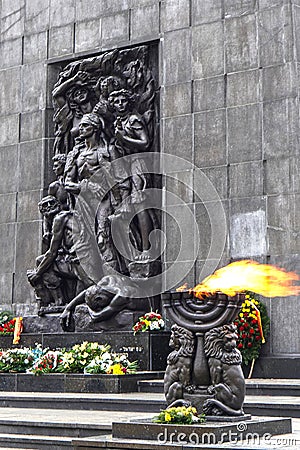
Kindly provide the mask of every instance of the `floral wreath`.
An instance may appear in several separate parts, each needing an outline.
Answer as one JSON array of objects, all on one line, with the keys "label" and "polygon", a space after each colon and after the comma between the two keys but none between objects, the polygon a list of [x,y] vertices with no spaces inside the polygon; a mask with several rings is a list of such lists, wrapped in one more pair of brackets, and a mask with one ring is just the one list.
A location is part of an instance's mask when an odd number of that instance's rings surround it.
[{"label": "floral wreath", "polygon": [[249,378],[251,378],[254,366],[255,360],[259,357],[262,344],[265,344],[265,337],[269,333],[270,325],[270,319],[269,319],[266,306],[262,302],[258,300],[258,295],[251,292],[246,292],[245,300],[237,317],[234,322],[237,328],[238,337],[239,335],[237,346],[242,355],[244,364],[252,363],[249,375]]}]

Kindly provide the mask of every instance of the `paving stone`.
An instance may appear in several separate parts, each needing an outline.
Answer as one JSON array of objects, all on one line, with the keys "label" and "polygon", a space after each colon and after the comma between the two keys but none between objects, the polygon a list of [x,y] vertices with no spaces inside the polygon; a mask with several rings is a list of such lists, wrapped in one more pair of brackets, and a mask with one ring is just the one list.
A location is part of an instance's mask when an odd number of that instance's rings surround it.
[{"label": "paving stone", "polygon": [[227,230],[229,207],[229,201],[217,199],[217,201],[214,201],[196,204],[196,215],[199,228],[200,242],[200,250],[197,255],[197,260],[208,259],[208,260],[219,259],[228,255],[228,235]]},{"label": "paving stone", "polygon": [[15,192],[13,193],[5,194],[1,194],[0,197],[0,209],[1,213],[0,218],[0,223],[11,223],[15,222],[16,218],[17,193]]},{"label": "paving stone", "polygon": [[191,13],[192,21],[192,25],[196,25],[200,24],[219,20],[222,18],[223,10],[222,4],[222,0],[216,0],[212,2],[200,2],[197,0],[192,0],[192,15]]},{"label": "paving stone", "polygon": [[300,191],[300,173],[299,156],[295,156],[297,157],[290,157],[289,162],[289,178],[290,184],[289,188],[290,192],[299,193]]},{"label": "paving stone", "polygon": [[217,166],[226,164],[226,153],[225,130],[225,110],[223,109],[194,114],[195,150],[195,164],[199,167],[211,167],[215,165]]},{"label": "paving stone", "polygon": [[[49,57],[55,57],[63,55],[70,54],[73,52],[74,32],[74,28],[73,24],[60,27],[51,27],[49,35]],[[92,33],[92,30],[89,31]]]},{"label": "paving stone", "polygon": [[262,161],[252,161],[239,164],[234,164],[230,165],[229,172],[230,198],[239,197],[251,197],[256,196],[263,195],[263,165]]},{"label": "paving stone", "polygon": [[162,276],[163,282],[163,290],[165,291],[169,290],[173,290],[182,285],[186,283],[190,286],[195,286],[195,275],[194,260],[190,260],[188,261],[178,261],[168,262],[163,265],[163,272]]},{"label": "paving stone", "polygon": [[164,0],[161,4],[161,32],[172,31],[181,28],[189,27],[190,17],[190,5],[184,0]]},{"label": "paving stone", "polygon": [[[295,354],[299,353],[300,349],[300,332],[299,327],[294,328],[290,326],[290,317],[297,317],[297,311],[296,302],[292,301],[289,297],[276,299],[277,301],[272,303],[271,313],[270,318],[272,322],[272,347],[274,352],[279,353],[285,353],[288,347],[290,352]],[[281,323],[277,320],[277,316],[281,318]]]},{"label": "paving stone", "polygon": [[299,105],[298,98],[289,98],[263,104],[263,148],[265,157],[278,157],[296,154],[299,152]]},{"label": "paving stone", "polygon": [[9,223],[7,224],[1,224],[0,227],[0,269],[1,273],[5,273],[14,272],[15,266],[16,237],[16,227],[15,223]]},{"label": "paving stone", "polygon": [[[300,59],[300,10],[299,6],[294,5],[293,8],[293,13],[292,18],[293,16],[294,30],[295,30],[294,35],[295,40],[296,56],[298,62]],[[300,5],[300,2],[297,3]]]},{"label": "paving stone", "polygon": [[6,69],[0,71],[0,115],[18,113],[20,109],[21,85],[21,71],[19,66],[15,68]]},{"label": "paving stone", "polygon": [[62,3],[61,0],[50,0],[50,27],[57,27],[68,24],[74,22],[75,18],[75,0],[64,0]]},{"label": "paving stone", "polygon": [[[104,2],[100,0],[100,1],[91,2],[90,0],[76,0],[75,5],[76,22],[84,21],[87,22],[91,20],[93,17],[93,19],[100,18],[106,10],[102,7]],[[120,5],[121,4],[125,2],[120,1]]]},{"label": "paving stone", "polygon": [[25,2],[25,31],[28,33],[36,33],[41,31],[45,31],[49,27],[49,23],[50,15],[49,16],[50,7],[49,9],[50,0],[43,0],[42,2],[39,0],[31,0]]},{"label": "paving stone", "polygon": [[0,43],[0,53],[1,67],[2,69],[20,65],[22,64],[22,41],[21,37],[16,39],[13,39],[1,42]]},{"label": "paving stone", "polygon": [[216,76],[218,77],[204,78],[206,79],[195,80],[193,85],[194,89],[194,102],[193,104],[195,112],[200,111],[222,108],[225,106],[225,83],[224,76]]},{"label": "paving stone", "polygon": [[119,11],[123,11],[129,9],[129,7],[133,7],[141,5],[143,0],[137,0],[137,4],[132,0],[101,0],[101,5],[103,13],[105,12],[105,14],[110,14],[115,13]]},{"label": "paving stone", "polygon": [[171,118],[164,119],[163,123],[164,145],[163,153],[168,153],[185,159],[191,162],[193,161],[192,142],[192,115],[186,115],[184,116],[179,116]]},{"label": "paving stone", "polygon": [[[290,3],[289,0],[260,0],[259,5],[259,9],[263,9],[285,4]],[[300,0],[292,0],[292,2],[296,3]]]},{"label": "paving stone", "polygon": [[[193,27],[192,42],[192,63],[193,79],[210,77],[215,75],[224,74],[224,33],[223,24],[221,21],[197,26]],[[183,46],[186,52],[188,52],[188,47]]]},{"label": "paving stone", "polygon": [[27,141],[38,139],[40,139],[43,137],[44,125],[44,118],[43,111],[37,111],[25,113],[22,113],[20,117],[21,124],[20,135],[20,142]]},{"label": "paving stone", "polygon": [[28,65],[23,65],[22,70],[22,111],[25,112],[32,111],[45,108],[46,104],[46,95],[45,91],[46,81],[46,69],[43,63],[35,63]]},{"label": "paving stone", "polygon": [[35,266],[35,261],[37,257],[40,253],[39,246],[40,248],[40,241],[36,238],[40,236],[40,221],[28,221],[28,222],[17,223],[16,234],[16,241],[17,243],[15,251],[15,256],[16,260],[15,264],[16,268],[16,272],[24,271],[26,276],[26,269],[33,269]]},{"label": "paving stone", "polygon": [[7,0],[2,0],[1,5],[1,41],[10,39],[19,38],[22,34],[24,30],[24,6],[25,0],[13,0],[15,1]]},{"label": "paving stone", "polygon": [[273,100],[281,98],[292,97],[297,96],[297,78],[296,67],[294,63],[288,63],[283,65],[274,67],[268,67],[263,69],[262,82],[262,93],[264,101],[269,100]]},{"label": "paving stone", "polygon": [[288,193],[290,184],[289,171],[289,158],[285,157],[276,157],[274,158],[267,158],[265,165],[265,188],[267,194],[273,194]]},{"label": "paving stone", "polygon": [[1,194],[13,192],[17,192],[18,182],[18,149],[17,145],[10,145],[12,146],[0,147],[0,190]]},{"label": "paving stone", "polygon": [[166,86],[165,87],[162,93],[162,117],[168,117],[182,115],[191,113],[192,103],[192,86],[190,82],[188,83],[183,83]]},{"label": "paving stone", "polygon": [[250,14],[243,17],[234,18],[225,20],[225,47],[226,69],[227,72],[232,72],[245,70],[258,67],[257,35],[256,18],[254,14]]},{"label": "paving stone", "polygon": [[19,175],[19,191],[36,190],[42,187],[43,154],[43,144],[42,140],[38,140],[20,144],[20,155],[18,175]]},{"label": "paving stone", "polygon": [[9,115],[1,117],[0,126],[0,147],[5,146],[9,146],[9,145],[17,143],[19,139],[19,114],[12,114],[14,115]]},{"label": "paving stone", "polygon": [[[193,205],[189,205],[180,205],[168,206],[166,213],[167,213],[166,217],[164,230],[166,234],[166,252],[165,261],[169,262],[180,261],[186,261],[193,260],[195,256],[195,243],[197,238],[196,234],[198,227],[195,218]],[[176,246],[172,245],[176,241]]]},{"label": "paving stone", "polygon": [[46,31],[37,33],[24,36],[24,56],[23,63],[26,64],[46,59],[48,54],[48,36]]},{"label": "paving stone", "polygon": [[228,170],[227,166],[220,166],[216,167],[206,168],[201,169],[202,171],[205,175],[209,179],[213,186],[216,190],[218,195],[221,199],[227,198],[228,194]]},{"label": "paving stone", "polygon": [[42,219],[38,209],[38,203],[41,199],[43,194],[41,190],[36,190],[34,191],[27,191],[19,192],[18,195],[17,222],[21,222],[38,220]]},{"label": "paving stone", "polygon": [[241,16],[256,12],[258,8],[258,2],[255,0],[224,0],[224,9],[225,17],[228,17]]},{"label": "paving stone", "polygon": [[254,104],[252,105],[242,106],[234,108],[228,108],[227,112],[228,114],[228,134],[227,138],[228,148],[228,159],[229,163],[243,162],[248,161],[262,159],[262,121],[260,108],[260,104]]},{"label": "paving stone", "polygon": [[235,106],[252,103],[256,103],[260,101],[261,97],[261,88],[260,71],[255,69],[253,70],[245,71],[228,74],[227,79],[227,92],[226,90],[227,98],[227,106]]},{"label": "paving stone", "polygon": [[187,82],[191,80],[191,70],[190,65],[191,57],[190,53],[191,45],[190,30],[186,29],[165,33],[164,37],[164,43],[163,54],[167,56],[163,60],[163,83],[167,85],[183,82]]},{"label": "paving stone", "polygon": [[129,40],[129,15],[127,11],[109,16],[104,16],[102,19],[102,37],[103,45],[111,45],[115,42],[121,42]]},{"label": "paving stone", "polygon": [[233,214],[230,219],[230,256],[235,259],[238,258],[261,257],[265,255],[267,249],[266,234],[267,224],[265,211],[261,209],[256,211],[244,213]]},{"label": "paving stone", "polygon": [[[167,206],[172,205],[178,204],[182,202],[187,203],[192,203],[194,195],[193,190],[193,171],[185,170],[187,171],[174,172],[170,174],[165,175],[163,185],[166,189],[166,199],[165,201]],[[176,197],[172,196],[173,193]],[[175,198],[178,197],[178,199]]]},{"label": "paving stone", "polygon": [[268,234],[269,248],[272,249],[272,255],[283,255],[287,253],[292,251],[291,246],[291,240],[289,231],[290,227],[290,214],[289,210],[290,206],[290,199],[289,195],[276,195],[272,196],[268,196],[267,200],[268,228]]},{"label": "paving stone", "polygon": [[101,22],[98,18],[94,20],[80,22],[76,24],[75,33],[75,52],[88,51],[86,50],[92,49],[94,50],[101,47]]},{"label": "paving stone", "polygon": [[140,40],[145,39],[148,37],[158,36],[159,32],[159,9],[158,4],[151,4],[141,7],[132,9],[131,14],[131,39],[135,40],[139,39]]},{"label": "paving stone", "polygon": [[281,63],[285,63],[293,60],[293,42],[292,15],[290,7],[284,7],[280,6],[261,11],[258,16],[258,28],[259,50],[260,66],[266,66]]},{"label": "paving stone", "polygon": [[12,310],[12,303],[13,283],[13,279],[14,275],[12,272],[8,273],[2,272],[0,275],[0,288],[2,301],[1,302],[1,306],[2,310]]}]

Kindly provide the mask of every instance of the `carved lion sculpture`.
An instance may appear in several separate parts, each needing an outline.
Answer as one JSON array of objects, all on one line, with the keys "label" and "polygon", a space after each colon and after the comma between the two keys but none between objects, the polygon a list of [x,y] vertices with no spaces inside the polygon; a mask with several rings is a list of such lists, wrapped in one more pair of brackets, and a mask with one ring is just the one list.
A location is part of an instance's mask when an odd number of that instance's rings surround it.
[{"label": "carved lion sculpture", "polygon": [[171,327],[171,335],[169,344],[174,350],[169,355],[167,359],[167,366],[164,378],[164,392],[168,406],[174,405],[185,404],[183,397],[183,388],[190,384],[192,365],[195,345],[193,333],[186,329],[175,324]]},{"label": "carved lion sculpture", "polygon": [[204,348],[205,354],[208,360],[212,384],[208,389],[209,394],[214,394],[214,398],[204,401],[203,410],[207,415],[219,415],[238,416],[244,414],[242,407],[245,395],[245,381],[241,367],[242,359],[241,353],[236,347],[236,342],[238,337],[235,325],[230,324],[212,329],[205,334]]}]

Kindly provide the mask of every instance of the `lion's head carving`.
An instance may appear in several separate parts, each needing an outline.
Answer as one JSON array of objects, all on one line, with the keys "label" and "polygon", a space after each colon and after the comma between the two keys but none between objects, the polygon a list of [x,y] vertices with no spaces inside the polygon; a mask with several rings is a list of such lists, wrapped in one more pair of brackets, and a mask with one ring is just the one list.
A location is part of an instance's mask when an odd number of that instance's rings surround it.
[{"label": "lion's head carving", "polygon": [[193,333],[186,329],[176,324],[174,324],[171,328],[170,346],[178,350],[177,356],[185,356],[190,357],[193,355],[195,347],[195,342]]},{"label": "lion's head carving", "polygon": [[204,348],[205,354],[208,358],[214,358],[219,359],[223,362],[227,364],[241,364],[242,358],[240,351],[236,347],[236,342],[238,338],[236,331],[236,326],[233,324],[227,324],[222,326],[214,328],[209,331],[205,334],[204,344]]}]

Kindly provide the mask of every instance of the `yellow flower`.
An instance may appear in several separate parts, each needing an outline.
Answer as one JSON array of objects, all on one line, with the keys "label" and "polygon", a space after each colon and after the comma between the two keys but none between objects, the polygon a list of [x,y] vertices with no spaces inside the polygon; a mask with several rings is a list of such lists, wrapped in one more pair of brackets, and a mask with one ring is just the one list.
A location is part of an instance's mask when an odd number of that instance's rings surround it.
[{"label": "yellow flower", "polygon": [[90,347],[92,350],[96,350],[98,347],[98,343],[96,342],[92,343],[91,343]]},{"label": "yellow flower", "polygon": [[165,412],[165,420],[166,422],[170,422],[171,420],[171,415],[167,412]]},{"label": "yellow flower", "polygon": [[239,313],[239,315],[241,318],[245,315],[243,313]]},{"label": "yellow flower", "polygon": [[122,368],[120,364],[114,364],[112,367],[112,374],[117,375],[124,375],[124,371],[123,373]]},{"label": "yellow flower", "polygon": [[84,341],[80,346],[81,347],[79,347],[81,351],[83,351],[87,348],[88,344],[88,341]]}]

